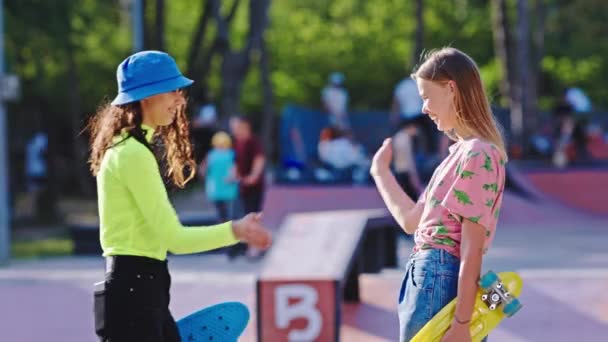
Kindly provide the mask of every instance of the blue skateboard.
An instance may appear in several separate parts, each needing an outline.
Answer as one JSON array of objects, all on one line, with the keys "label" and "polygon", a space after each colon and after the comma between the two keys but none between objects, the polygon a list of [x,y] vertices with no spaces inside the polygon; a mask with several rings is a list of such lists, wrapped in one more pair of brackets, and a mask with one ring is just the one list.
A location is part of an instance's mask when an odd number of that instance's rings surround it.
[{"label": "blue skateboard", "polygon": [[207,342],[211,341],[216,342],[236,342],[245,329],[249,320],[250,315],[246,306],[238,302],[227,302],[225,303],[217,304],[195,312],[177,321],[178,327],[182,341],[187,342],[203,341]]}]

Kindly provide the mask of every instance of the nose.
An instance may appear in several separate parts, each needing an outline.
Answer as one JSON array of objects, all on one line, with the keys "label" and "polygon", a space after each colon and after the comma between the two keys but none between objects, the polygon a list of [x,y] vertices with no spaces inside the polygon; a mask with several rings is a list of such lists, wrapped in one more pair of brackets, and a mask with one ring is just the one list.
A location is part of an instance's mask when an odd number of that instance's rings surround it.
[{"label": "nose", "polygon": [[425,115],[429,115],[430,111],[429,112],[428,107],[426,101],[425,101],[422,108],[422,113],[427,114]]}]

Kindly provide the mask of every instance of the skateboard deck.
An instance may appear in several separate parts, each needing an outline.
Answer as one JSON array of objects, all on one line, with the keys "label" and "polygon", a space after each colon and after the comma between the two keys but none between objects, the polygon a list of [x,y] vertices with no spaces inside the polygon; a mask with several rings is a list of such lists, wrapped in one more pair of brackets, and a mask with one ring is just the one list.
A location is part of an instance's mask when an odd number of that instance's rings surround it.
[{"label": "skateboard deck", "polygon": [[249,320],[250,315],[246,306],[238,302],[227,302],[214,305],[195,312],[177,321],[177,325],[183,342],[189,342],[202,341],[225,342],[236,342],[245,329]]},{"label": "skateboard deck", "polygon": [[[473,342],[479,342],[491,332],[504,318],[513,316],[522,306],[517,298],[521,293],[523,282],[520,276],[514,272],[502,272],[497,274],[489,270],[479,281],[479,287],[476,298],[470,325],[470,330]],[[454,299],[432,318],[414,337],[411,342],[439,342],[452,323],[456,303],[456,299]]]}]

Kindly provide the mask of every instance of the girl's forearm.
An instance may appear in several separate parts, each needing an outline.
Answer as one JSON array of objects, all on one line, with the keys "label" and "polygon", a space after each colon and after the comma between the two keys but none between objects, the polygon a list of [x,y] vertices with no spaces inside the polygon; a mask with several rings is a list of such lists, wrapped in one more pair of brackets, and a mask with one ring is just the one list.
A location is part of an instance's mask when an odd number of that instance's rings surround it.
[{"label": "girl's forearm", "polygon": [[460,270],[458,284],[458,288],[456,308],[454,318],[457,323],[462,324],[471,320],[478,287],[478,281],[480,273],[482,256],[480,252],[472,251],[466,254],[468,255],[463,255],[461,259]]},{"label": "girl's forearm", "polygon": [[406,232],[411,234],[415,230],[415,226],[412,228],[408,221],[408,212],[415,206],[415,202],[401,189],[395,178],[388,168],[374,174],[373,177],[377,188],[390,213],[396,221]]}]

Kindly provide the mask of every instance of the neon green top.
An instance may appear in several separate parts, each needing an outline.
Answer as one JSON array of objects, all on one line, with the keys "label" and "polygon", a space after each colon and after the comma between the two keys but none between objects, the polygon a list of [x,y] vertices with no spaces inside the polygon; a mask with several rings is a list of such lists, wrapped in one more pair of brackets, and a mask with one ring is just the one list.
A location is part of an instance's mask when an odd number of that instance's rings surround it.
[{"label": "neon green top", "polygon": [[[149,149],[132,137],[126,139],[126,133],[114,138],[116,145],[106,151],[97,174],[98,204],[100,220],[100,239],[104,256],[117,255],[127,255],[142,256],[162,260],[166,259],[167,251],[176,254],[185,254],[205,251],[234,244],[238,241],[232,233],[232,222],[206,227],[186,227],[182,226],[170,201],[161,177],[157,160]],[[142,125],[146,133],[146,139],[150,142],[154,132],[152,128]]]}]

